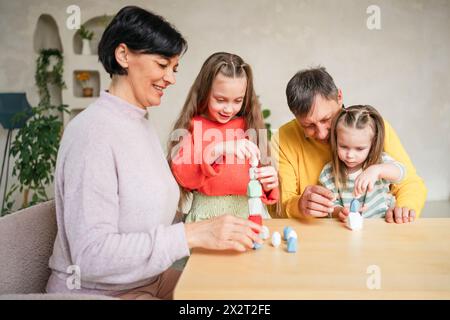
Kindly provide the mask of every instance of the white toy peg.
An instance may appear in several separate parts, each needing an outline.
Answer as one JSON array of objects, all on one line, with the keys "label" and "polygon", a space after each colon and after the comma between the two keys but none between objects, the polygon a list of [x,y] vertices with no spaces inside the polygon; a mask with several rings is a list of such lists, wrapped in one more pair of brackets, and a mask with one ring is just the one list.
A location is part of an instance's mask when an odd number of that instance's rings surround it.
[{"label": "white toy peg", "polygon": [[290,230],[287,236],[287,240],[289,240],[289,238],[294,237],[292,238],[298,239],[297,232],[296,234],[295,230],[291,230],[291,232]]},{"label": "white toy peg", "polygon": [[359,202],[356,198],[351,201],[350,208],[350,212],[347,218],[347,222],[346,224],[349,229],[354,230],[361,230],[363,227],[363,218],[359,212],[358,210],[360,206]]},{"label": "white toy peg", "polygon": [[265,240],[269,238],[270,236],[270,232],[267,226],[262,226],[262,232],[260,234],[261,239]]},{"label": "white toy peg", "polygon": [[271,242],[274,247],[279,247],[281,243],[281,235],[278,231],[274,231],[272,235]]}]

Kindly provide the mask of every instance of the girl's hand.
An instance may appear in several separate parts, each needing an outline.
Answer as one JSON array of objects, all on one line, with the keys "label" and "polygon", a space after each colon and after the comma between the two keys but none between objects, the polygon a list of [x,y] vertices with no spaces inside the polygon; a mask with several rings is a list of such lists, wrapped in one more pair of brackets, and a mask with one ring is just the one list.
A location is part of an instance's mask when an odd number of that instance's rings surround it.
[{"label": "girl's hand", "polygon": [[[346,220],[350,212],[349,208],[347,207],[336,206],[334,210],[334,214],[337,214],[338,219],[342,222],[346,222]],[[365,205],[363,205],[359,210],[359,211],[361,214],[367,210],[367,206]]]},{"label": "girl's hand", "polygon": [[267,192],[277,187],[278,187],[278,175],[276,169],[272,166],[268,166],[264,167],[256,168],[255,173],[256,173],[256,177],[260,182],[262,185],[264,191]]},{"label": "girl's hand", "polygon": [[377,180],[379,180],[380,174],[380,170],[378,165],[372,165],[365,170],[357,177],[355,181],[354,192],[355,197],[358,197],[363,194],[367,191],[370,192],[372,191]]},{"label": "girl's hand", "polygon": [[242,160],[255,158],[259,160],[260,158],[260,151],[257,145],[247,139],[240,139],[238,140],[233,140],[217,143],[214,147],[214,153],[217,158],[222,155],[230,155],[234,154],[237,158]]}]

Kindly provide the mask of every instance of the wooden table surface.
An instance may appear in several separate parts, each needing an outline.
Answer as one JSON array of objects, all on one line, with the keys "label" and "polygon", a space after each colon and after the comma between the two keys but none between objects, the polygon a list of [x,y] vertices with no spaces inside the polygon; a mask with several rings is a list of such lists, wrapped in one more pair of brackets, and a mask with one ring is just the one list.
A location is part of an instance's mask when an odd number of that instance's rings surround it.
[{"label": "wooden table surface", "polygon": [[[248,251],[244,253],[210,251],[199,249],[194,249],[175,290],[175,299],[450,299],[450,218],[427,219],[422,218],[411,224],[388,224],[382,219],[365,219],[363,231],[350,231],[341,223],[333,219],[317,219],[306,221],[300,221],[292,219],[279,219],[265,220],[264,224],[269,227],[270,232],[278,231],[282,234],[284,226],[290,225],[298,234],[298,249],[296,253],[287,253],[285,240],[278,249],[272,246],[269,238],[261,249]],[[376,288],[378,282],[380,289]]]}]

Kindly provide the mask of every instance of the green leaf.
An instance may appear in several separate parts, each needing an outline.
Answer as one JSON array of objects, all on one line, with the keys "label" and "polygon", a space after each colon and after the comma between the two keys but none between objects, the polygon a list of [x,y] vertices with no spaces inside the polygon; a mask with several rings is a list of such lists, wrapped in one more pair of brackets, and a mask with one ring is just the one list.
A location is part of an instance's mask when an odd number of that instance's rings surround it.
[{"label": "green leaf", "polygon": [[265,110],[262,110],[263,117],[264,119],[268,118],[271,114],[271,111],[268,109],[263,109]]}]

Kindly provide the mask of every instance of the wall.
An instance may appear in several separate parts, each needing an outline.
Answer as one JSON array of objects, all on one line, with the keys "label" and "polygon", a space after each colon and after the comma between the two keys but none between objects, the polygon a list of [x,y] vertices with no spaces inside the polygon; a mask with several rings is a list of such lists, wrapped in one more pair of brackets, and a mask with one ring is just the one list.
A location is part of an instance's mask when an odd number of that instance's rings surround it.
[{"label": "wall", "polygon": [[[149,111],[151,120],[156,126],[164,145],[176,115],[180,110],[190,86],[207,56],[216,51],[227,51],[239,54],[253,66],[255,77],[255,86],[264,106],[272,110],[271,123],[275,129],[292,118],[286,103],[284,91],[288,81],[296,71],[305,67],[321,65],[326,67],[344,93],[344,104],[371,104],[377,107],[397,131],[405,147],[429,189],[428,200],[446,200],[450,194],[450,129],[450,79],[449,72],[450,42],[447,34],[450,29],[450,2],[443,0],[420,1],[414,0],[379,1],[349,0],[345,1],[255,0],[246,1],[194,0],[114,1],[99,0],[93,1],[80,0],[75,3],[81,7],[82,22],[96,15],[113,14],[123,5],[136,4],[161,14],[178,28],[189,41],[189,50],[181,61],[176,85],[167,91],[162,105]],[[38,102],[33,81],[36,55],[33,50],[33,35],[38,17],[44,12],[54,16],[60,29],[63,45],[74,32],[65,28],[66,9],[73,1],[48,0],[39,2],[22,0],[8,1],[2,0],[0,4],[0,41],[3,45],[0,57],[0,92],[15,91],[26,91],[31,104]],[[381,8],[381,30],[370,30],[366,27],[367,7],[374,4]],[[5,130],[0,129],[0,147],[2,152],[6,135]]]}]

